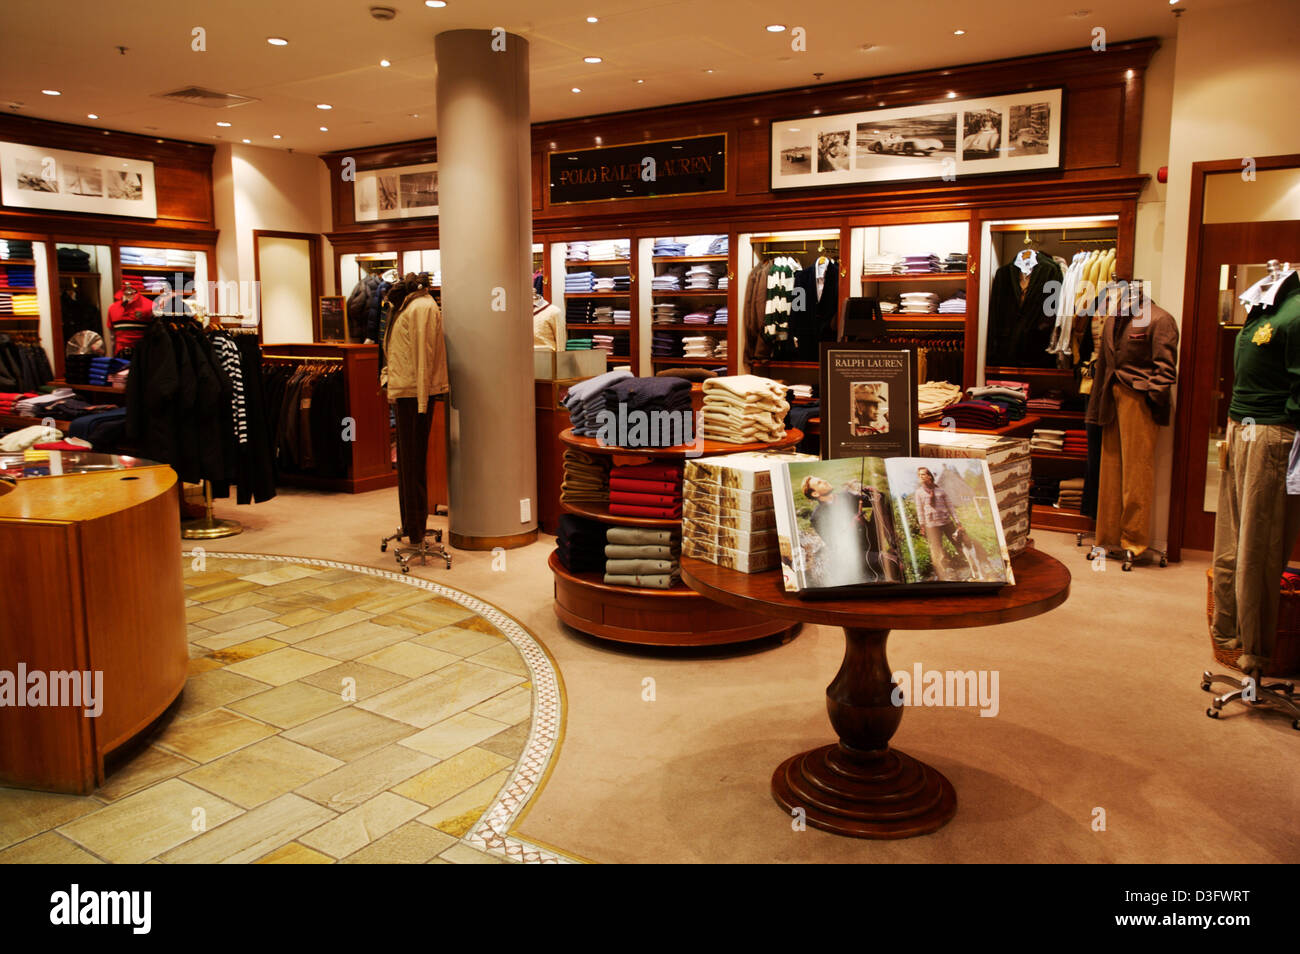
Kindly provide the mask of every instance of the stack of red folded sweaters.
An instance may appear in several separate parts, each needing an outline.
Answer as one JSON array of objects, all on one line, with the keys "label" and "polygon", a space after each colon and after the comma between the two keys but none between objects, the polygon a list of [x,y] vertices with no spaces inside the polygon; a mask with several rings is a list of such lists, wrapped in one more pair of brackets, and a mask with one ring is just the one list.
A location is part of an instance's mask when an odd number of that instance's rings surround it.
[{"label": "stack of red folded sweaters", "polygon": [[609,510],[612,515],[670,519],[679,519],[681,515],[682,470],[681,464],[663,463],[646,463],[648,464],[616,466],[610,472]]},{"label": "stack of red folded sweaters", "polygon": [[0,393],[0,414],[9,415],[15,414],[14,405],[19,401],[28,398],[37,396],[35,393],[7,393]]},{"label": "stack of red folded sweaters", "polygon": [[1062,450],[1068,453],[1074,453],[1087,456],[1087,436],[1085,430],[1065,430]]}]

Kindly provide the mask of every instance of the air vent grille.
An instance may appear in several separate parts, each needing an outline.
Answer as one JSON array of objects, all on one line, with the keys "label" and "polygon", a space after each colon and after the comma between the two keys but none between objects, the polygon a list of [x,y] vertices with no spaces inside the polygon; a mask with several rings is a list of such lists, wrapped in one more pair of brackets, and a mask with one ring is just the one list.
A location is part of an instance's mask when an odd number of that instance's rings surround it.
[{"label": "air vent grille", "polygon": [[195,86],[191,86],[169,92],[154,94],[155,97],[208,108],[220,109],[233,108],[257,101],[255,98],[226,93]]}]

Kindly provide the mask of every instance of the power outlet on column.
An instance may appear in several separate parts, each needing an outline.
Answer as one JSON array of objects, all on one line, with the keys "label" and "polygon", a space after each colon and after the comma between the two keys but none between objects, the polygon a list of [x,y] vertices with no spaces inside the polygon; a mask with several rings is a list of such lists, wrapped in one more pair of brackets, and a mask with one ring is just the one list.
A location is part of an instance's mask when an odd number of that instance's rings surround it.
[{"label": "power outlet on column", "polygon": [[519,503],[520,505],[520,522],[525,523],[531,521],[531,498],[521,498]]}]

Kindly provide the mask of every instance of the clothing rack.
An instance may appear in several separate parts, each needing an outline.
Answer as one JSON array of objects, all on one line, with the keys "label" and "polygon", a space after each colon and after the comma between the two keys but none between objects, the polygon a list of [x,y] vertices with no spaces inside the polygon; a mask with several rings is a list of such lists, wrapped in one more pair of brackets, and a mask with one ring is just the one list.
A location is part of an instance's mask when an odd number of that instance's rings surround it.
[{"label": "clothing rack", "polygon": [[341,357],[296,355],[264,354],[263,361],[288,361],[322,363],[343,363],[345,359]]}]

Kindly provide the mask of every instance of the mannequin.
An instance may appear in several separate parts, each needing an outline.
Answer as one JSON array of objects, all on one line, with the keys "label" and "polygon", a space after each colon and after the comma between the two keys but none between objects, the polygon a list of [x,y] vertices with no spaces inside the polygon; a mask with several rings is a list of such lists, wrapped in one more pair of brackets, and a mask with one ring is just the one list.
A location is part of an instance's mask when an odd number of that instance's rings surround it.
[{"label": "mannequin", "polygon": [[115,356],[122,356],[136,346],[143,339],[144,334],[153,318],[153,304],[150,299],[140,294],[133,284],[125,283],[115,294],[115,303],[109,308],[108,321],[113,335]]},{"label": "mannequin", "polygon": [[1270,275],[1240,296],[1249,311],[1234,347],[1234,387],[1228,411],[1226,462],[1221,454],[1221,476],[1216,522],[1213,567],[1215,611],[1212,630],[1216,644],[1225,649],[1242,649],[1237,664],[1245,673],[1257,675],[1269,665],[1275,648],[1281,573],[1300,532],[1300,495],[1288,494],[1288,458],[1294,460],[1297,428],[1300,423],[1300,278],[1295,271],[1272,264]]},{"label": "mannequin", "polygon": [[558,350],[557,327],[557,322],[560,315],[560,309],[536,292],[533,297],[533,316],[534,348],[544,348],[554,351]]},{"label": "mannequin", "polygon": [[1177,378],[1178,326],[1171,314],[1152,303],[1141,282],[1130,282],[1123,290],[1117,313],[1105,319],[1085,422],[1101,425],[1101,451],[1096,524],[1096,545],[1110,550],[1125,549],[1128,562],[1149,548],[1155,481],[1155,449],[1159,427],[1169,425],[1172,390]]},{"label": "mannequin", "polygon": [[408,274],[402,283],[404,294],[399,307],[387,325],[383,345],[387,363],[381,378],[389,403],[395,406],[397,425],[397,449],[399,480],[399,499],[403,534],[413,547],[420,547],[424,539],[428,514],[427,471],[428,444],[432,418],[430,402],[448,392],[448,374],[441,312],[430,292],[428,274]]}]

